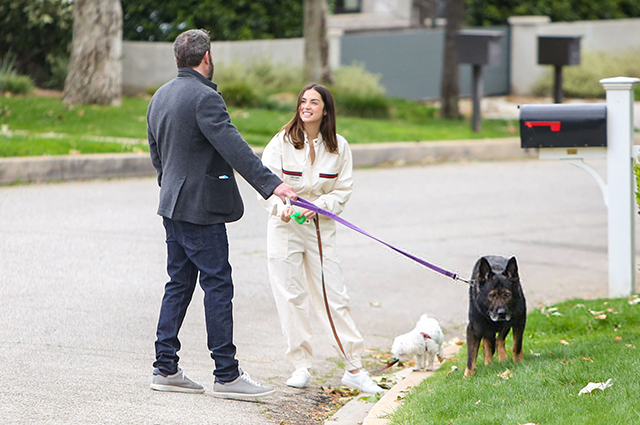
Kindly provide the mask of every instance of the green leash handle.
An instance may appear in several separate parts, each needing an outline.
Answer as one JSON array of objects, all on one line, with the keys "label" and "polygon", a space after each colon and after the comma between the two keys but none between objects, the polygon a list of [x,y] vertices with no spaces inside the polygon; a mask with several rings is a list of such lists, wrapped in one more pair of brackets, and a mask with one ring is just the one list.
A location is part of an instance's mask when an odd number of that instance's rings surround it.
[{"label": "green leash handle", "polygon": [[303,224],[306,222],[307,218],[300,212],[296,212],[289,217],[293,219],[299,224]]}]

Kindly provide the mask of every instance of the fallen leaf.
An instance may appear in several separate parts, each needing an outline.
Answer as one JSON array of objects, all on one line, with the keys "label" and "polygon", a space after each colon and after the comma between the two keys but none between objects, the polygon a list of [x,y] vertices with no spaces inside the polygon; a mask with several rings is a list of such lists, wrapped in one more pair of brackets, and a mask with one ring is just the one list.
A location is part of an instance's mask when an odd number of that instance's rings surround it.
[{"label": "fallen leaf", "polygon": [[542,354],[538,353],[534,353],[530,348],[530,354],[534,356],[539,356]]},{"label": "fallen leaf", "polygon": [[570,345],[570,343],[565,340],[560,340],[560,343],[564,345]]},{"label": "fallen leaf", "polygon": [[602,314],[600,315],[594,316],[594,318],[599,320],[603,320],[607,319],[607,315],[606,314]]},{"label": "fallen leaf", "polygon": [[625,344],[627,348],[631,348],[634,349],[637,347],[635,345],[631,344]]},{"label": "fallen leaf", "polygon": [[452,373],[456,371],[459,368],[456,366],[451,366],[451,368],[449,372],[447,372],[446,376],[448,376]]},{"label": "fallen leaf", "polygon": [[614,341],[621,341],[622,339],[622,337],[620,336],[616,336],[615,338],[614,336]]},{"label": "fallen leaf", "polygon": [[503,372],[498,374],[499,377],[503,379],[511,379],[514,375],[512,371],[508,369],[507,369]]},{"label": "fallen leaf", "polygon": [[481,400],[478,400],[475,404],[475,405],[479,405],[481,402]]},{"label": "fallen leaf", "polygon": [[593,362],[593,360],[589,357],[583,357],[582,360],[591,362],[592,364]]},{"label": "fallen leaf", "polygon": [[612,385],[612,379],[608,379],[605,383],[595,383],[591,382],[586,386],[582,389],[580,390],[579,395],[590,393],[595,390],[599,389],[603,391],[607,388],[611,387]]},{"label": "fallen leaf", "polygon": [[[370,402],[375,404],[376,403],[381,399],[382,395],[381,393],[377,393],[370,395],[361,397],[360,399],[365,401]],[[397,401],[398,401],[401,399],[399,396]]]},{"label": "fallen leaf", "polygon": [[638,295],[633,295],[628,298],[628,304],[631,305],[635,305],[640,303],[640,296]]}]

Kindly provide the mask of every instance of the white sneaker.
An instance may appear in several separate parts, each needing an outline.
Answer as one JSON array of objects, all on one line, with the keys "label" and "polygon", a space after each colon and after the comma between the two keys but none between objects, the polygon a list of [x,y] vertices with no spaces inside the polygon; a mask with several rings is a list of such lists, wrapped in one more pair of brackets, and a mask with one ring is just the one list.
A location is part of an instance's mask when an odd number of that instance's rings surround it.
[{"label": "white sneaker", "polygon": [[359,390],[364,393],[368,393],[372,394],[385,392],[380,386],[379,386],[370,378],[368,373],[364,370],[360,370],[357,374],[352,374],[346,371],[345,372],[341,382],[343,385],[358,389]]},{"label": "white sneaker", "polygon": [[304,388],[308,386],[310,379],[310,374],[306,368],[301,368],[294,371],[290,378],[286,382],[287,385],[292,387],[299,388]]}]

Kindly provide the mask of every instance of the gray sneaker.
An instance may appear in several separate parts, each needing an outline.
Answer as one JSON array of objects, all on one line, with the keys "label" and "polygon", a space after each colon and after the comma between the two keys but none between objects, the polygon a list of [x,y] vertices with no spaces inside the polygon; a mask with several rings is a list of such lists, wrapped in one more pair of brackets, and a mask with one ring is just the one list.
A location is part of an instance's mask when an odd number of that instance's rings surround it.
[{"label": "gray sneaker", "polygon": [[219,381],[214,382],[214,387],[213,396],[221,398],[244,399],[251,399],[270,395],[275,393],[275,389],[271,387],[262,385],[252,380],[249,374],[240,370],[240,376],[235,380],[227,383],[217,382]]},{"label": "gray sneaker", "polygon": [[157,391],[192,393],[204,393],[204,388],[200,385],[188,378],[184,373],[184,371],[179,366],[176,374],[163,376],[158,369],[154,370],[152,381],[150,388]]}]

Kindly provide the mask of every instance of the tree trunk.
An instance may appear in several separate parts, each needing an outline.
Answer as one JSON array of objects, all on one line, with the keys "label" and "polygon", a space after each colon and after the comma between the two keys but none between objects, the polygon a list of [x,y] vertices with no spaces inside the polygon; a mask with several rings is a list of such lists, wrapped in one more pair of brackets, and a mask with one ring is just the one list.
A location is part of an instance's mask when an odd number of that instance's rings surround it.
[{"label": "tree trunk", "polygon": [[326,21],[327,21],[327,5],[326,0],[304,0],[304,33],[305,45],[304,49],[305,53],[305,79],[309,82],[313,82],[330,83],[332,79],[328,61],[328,47]]},{"label": "tree trunk", "polygon": [[445,39],[443,69],[441,91],[441,117],[448,118],[459,119],[461,116],[458,105],[459,91],[459,74],[455,40],[456,35],[460,28],[463,15],[464,4],[464,0],[448,0],[446,6],[446,16],[447,22],[445,32]]},{"label": "tree trunk", "polygon": [[120,105],[122,90],[122,31],[123,21],[122,8],[120,0],[75,0],[74,7],[74,14],[73,35],[69,67],[62,98],[62,102],[74,104],[103,104]]}]

